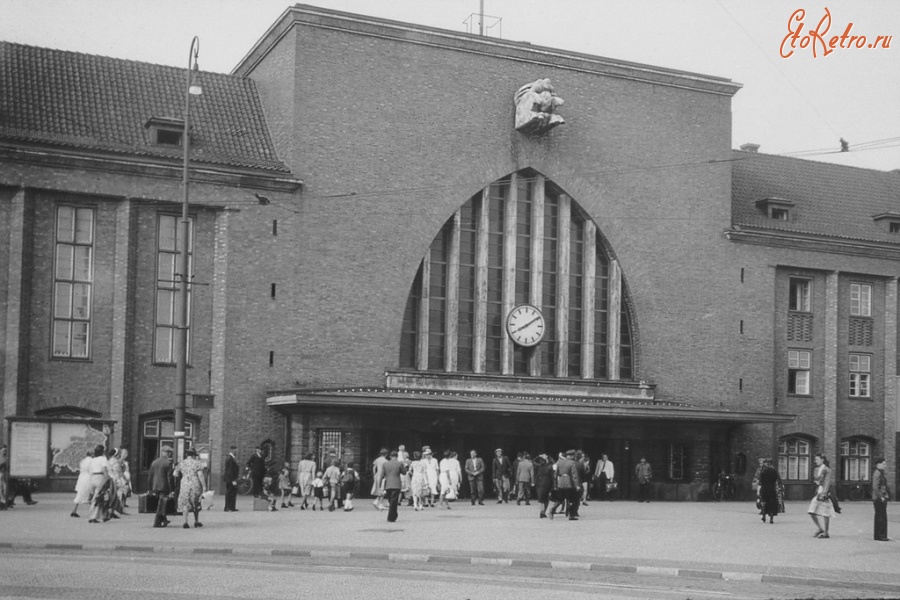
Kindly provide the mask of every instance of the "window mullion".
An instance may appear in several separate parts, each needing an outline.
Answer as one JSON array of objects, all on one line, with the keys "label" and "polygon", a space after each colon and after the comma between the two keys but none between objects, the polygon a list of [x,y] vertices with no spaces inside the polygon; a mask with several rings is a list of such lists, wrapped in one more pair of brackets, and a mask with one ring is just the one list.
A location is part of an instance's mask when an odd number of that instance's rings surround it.
[{"label": "window mullion", "polygon": [[[518,175],[514,173],[510,176],[509,189],[504,215],[503,248],[502,315],[504,321],[514,307],[515,298],[516,257],[518,205]],[[501,372],[505,375],[514,374],[514,344],[505,330],[501,339]]]},{"label": "window mullion", "polygon": [[620,347],[621,325],[621,272],[618,260],[611,259],[609,267],[609,294],[608,317],[608,380],[620,380]]},{"label": "window mullion", "polygon": [[559,200],[557,243],[557,296],[556,319],[557,338],[555,343],[557,348],[556,357],[556,376],[563,378],[568,376],[568,338],[570,263],[570,239],[571,235],[570,198],[566,195],[560,195]]},{"label": "window mullion", "polygon": [[431,255],[430,247],[422,263],[422,276],[420,282],[421,286],[418,311],[417,334],[416,362],[418,370],[427,370],[429,359],[429,328],[430,306],[430,276],[431,270],[430,265]]},{"label": "window mullion", "polygon": [[584,261],[582,300],[582,363],[581,374],[584,379],[594,378],[594,345],[595,309],[596,295],[595,291],[596,263],[596,227],[591,219],[586,219],[584,223],[584,247],[583,251]]},{"label": "window mullion", "polygon": [[490,185],[483,190],[480,198],[476,202],[476,255],[475,259],[476,267],[473,355],[473,369],[475,373],[484,373],[486,368],[487,307],[488,293],[488,263],[489,241],[489,203]]},{"label": "window mullion", "polygon": [[458,211],[452,216],[452,225],[450,238],[446,287],[446,309],[445,313],[446,333],[444,341],[445,345],[445,372],[455,372],[457,368],[459,301],[460,242],[460,212]]},{"label": "window mullion", "polygon": [[[545,178],[538,174],[533,187],[531,236],[531,253],[530,298],[531,304],[542,309],[543,252],[544,222]],[[529,375],[534,376],[540,376],[541,368],[540,345],[534,347],[529,360]]]}]

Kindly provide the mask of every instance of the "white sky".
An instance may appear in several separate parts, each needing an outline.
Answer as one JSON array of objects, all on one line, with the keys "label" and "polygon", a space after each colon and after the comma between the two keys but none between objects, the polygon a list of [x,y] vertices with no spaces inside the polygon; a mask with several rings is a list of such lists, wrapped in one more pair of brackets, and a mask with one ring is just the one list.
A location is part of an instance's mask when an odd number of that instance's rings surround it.
[{"label": "white sky", "polygon": [[[745,86],[733,97],[733,148],[747,142],[759,143],[761,153],[798,155],[818,160],[885,170],[900,169],[900,1],[889,0],[484,0],[486,14],[501,17],[502,38],[623,60],[730,78]],[[285,0],[0,0],[0,40],[185,67],[192,36],[200,35],[200,68],[208,71],[229,72],[291,3]],[[465,32],[464,20],[479,9],[479,0],[306,0],[306,4]],[[869,44],[880,36],[894,36],[889,48],[836,48],[830,55],[814,57],[811,47],[797,49],[788,60],[778,55],[792,15],[797,8],[806,10],[804,34],[824,17],[826,6],[831,12],[831,25],[825,39],[841,34],[852,23],[851,35],[865,35]],[[851,152],[838,154],[840,137],[849,141]]]}]

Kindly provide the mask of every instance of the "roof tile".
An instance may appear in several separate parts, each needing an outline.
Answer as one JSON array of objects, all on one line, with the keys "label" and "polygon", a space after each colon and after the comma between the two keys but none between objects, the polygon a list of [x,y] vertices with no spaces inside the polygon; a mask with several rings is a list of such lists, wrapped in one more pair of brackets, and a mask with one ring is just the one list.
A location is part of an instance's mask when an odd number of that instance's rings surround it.
[{"label": "roof tile", "polygon": [[[899,235],[890,233],[884,225],[873,220],[873,215],[900,210],[900,171],[889,172],[744,151],[734,151],[732,167],[732,220],[734,224],[770,230],[779,230],[860,240],[900,243]],[[757,201],[773,197],[793,202],[791,221],[780,221],[768,218],[764,211],[756,205]]]},{"label": "roof tile", "polygon": [[[168,147],[152,143],[151,132],[143,125],[152,117],[183,118],[186,70],[180,68],[4,42],[0,42],[0,136],[9,139],[91,150],[163,158],[179,158],[182,154],[180,147]],[[277,156],[267,128],[254,82],[248,78],[200,71],[199,76],[204,94],[192,97],[191,114],[192,136],[192,161],[286,173],[288,169]]]}]

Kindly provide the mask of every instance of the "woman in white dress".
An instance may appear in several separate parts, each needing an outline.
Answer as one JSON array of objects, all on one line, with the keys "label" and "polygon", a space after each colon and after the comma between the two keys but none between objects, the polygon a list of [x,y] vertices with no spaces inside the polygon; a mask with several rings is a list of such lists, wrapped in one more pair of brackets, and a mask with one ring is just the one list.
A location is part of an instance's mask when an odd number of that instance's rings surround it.
[{"label": "woman in white dress", "polygon": [[92,499],[91,510],[89,516],[89,523],[98,523],[100,519],[107,522],[110,518],[106,509],[106,503],[100,495],[109,480],[108,463],[104,446],[102,445],[97,445],[94,450],[93,455],[89,464],[91,492]]},{"label": "woman in white dress", "polygon": [[430,490],[430,494],[427,499],[427,504],[430,508],[434,506],[434,500],[438,493],[439,471],[439,462],[434,458],[430,447],[426,446],[423,449],[423,456],[422,461],[425,465],[427,478]]},{"label": "woman in white dress", "polygon": [[459,498],[459,489],[461,481],[462,472],[461,465],[458,459],[458,453],[454,451],[451,451],[449,461],[450,459],[450,468],[449,472],[450,486],[453,491],[451,499]]},{"label": "woman in white dress", "polygon": [[421,511],[425,506],[426,498],[430,496],[430,487],[428,483],[427,470],[426,466],[419,451],[415,451],[409,468],[411,474],[410,487],[410,492],[413,498],[415,511]]},{"label": "woman in white dress", "polygon": [[316,465],[312,453],[308,453],[304,457],[298,464],[297,471],[298,494],[302,499],[300,506],[301,510],[305,510],[309,507],[307,499],[313,495],[313,483],[316,473]]},{"label": "woman in white dress", "polygon": [[90,503],[92,494],[91,477],[90,467],[94,452],[90,449],[80,463],[79,468],[79,475],[75,487],[76,495],[74,499],[74,507],[70,516],[77,518],[81,516],[78,513],[78,508],[80,504]]},{"label": "woman in white dress", "polygon": [[[816,466],[814,479],[817,484],[817,490],[810,503],[808,512],[818,529],[815,538],[829,538],[829,529],[830,519],[835,515],[831,499],[833,480],[832,472],[823,453],[817,453],[814,458]],[[818,517],[823,517],[821,525]]]},{"label": "woman in white dress", "polygon": [[452,466],[450,458],[451,450],[445,450],[442,459],[439,464],[439,490],[440,496],[439,506],[449,509],[451,508],[447,499],[447,495],[451,488],[450,477],[450,473]]}]

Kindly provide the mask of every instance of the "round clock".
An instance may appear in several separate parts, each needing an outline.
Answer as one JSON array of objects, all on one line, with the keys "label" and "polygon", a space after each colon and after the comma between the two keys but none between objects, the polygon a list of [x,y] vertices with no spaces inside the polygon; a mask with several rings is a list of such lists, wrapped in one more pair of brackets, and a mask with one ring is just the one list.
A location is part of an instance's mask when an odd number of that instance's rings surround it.
[{"label": "round clock", "polygon": [[543,316],[538,308],[528,304],[524,304],[518,306],[511,310],[507,318],[507,331],[512,340],[521,346],[530,347],[537,345],[543,338],[545,330],[545,324]]}]

